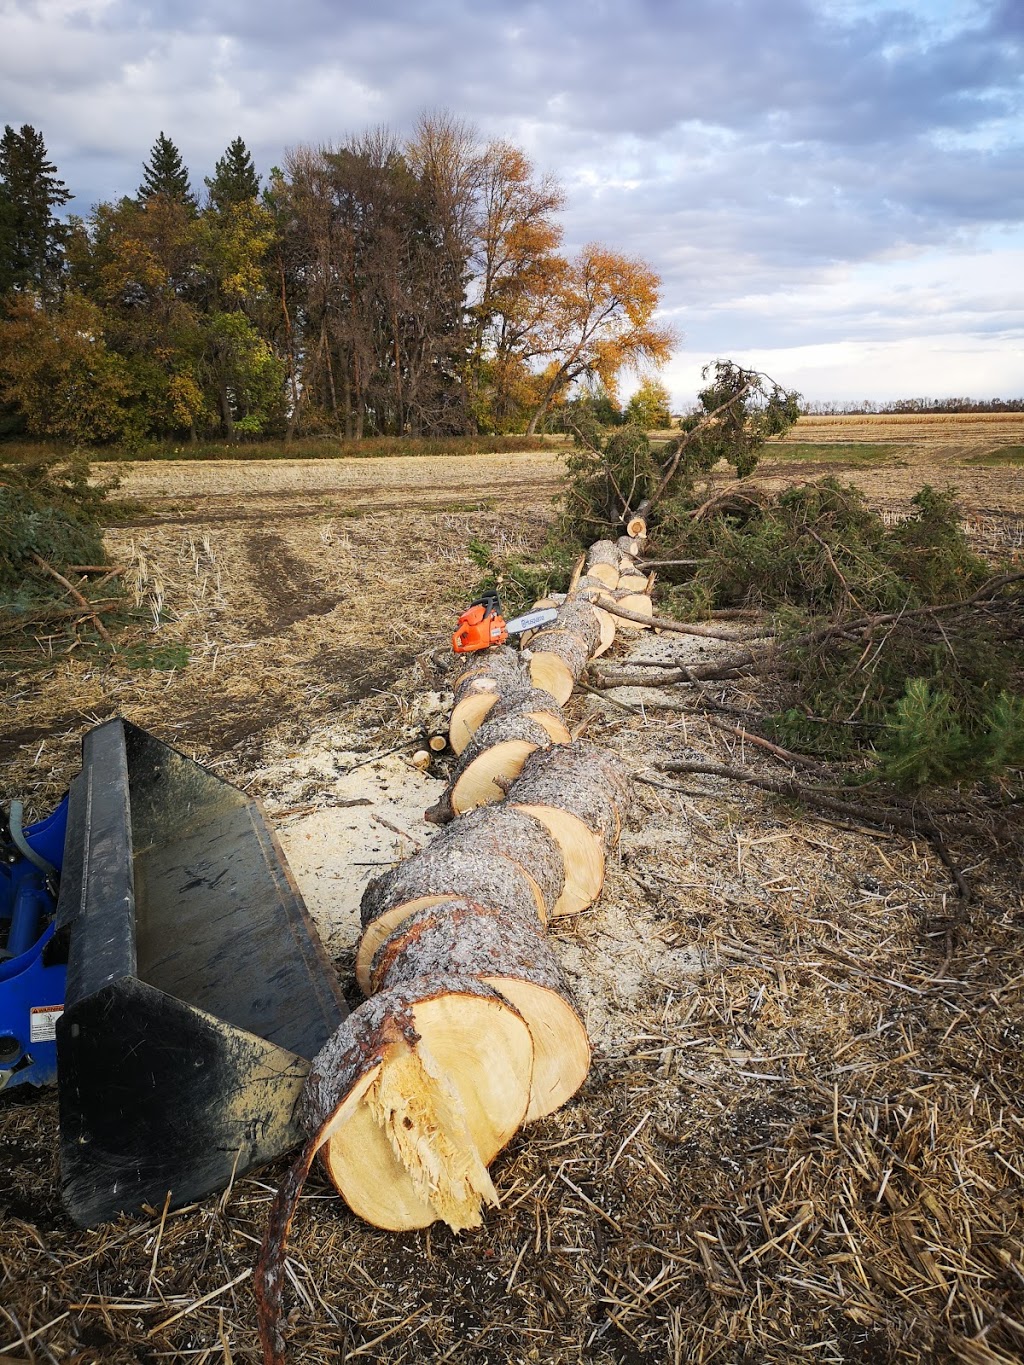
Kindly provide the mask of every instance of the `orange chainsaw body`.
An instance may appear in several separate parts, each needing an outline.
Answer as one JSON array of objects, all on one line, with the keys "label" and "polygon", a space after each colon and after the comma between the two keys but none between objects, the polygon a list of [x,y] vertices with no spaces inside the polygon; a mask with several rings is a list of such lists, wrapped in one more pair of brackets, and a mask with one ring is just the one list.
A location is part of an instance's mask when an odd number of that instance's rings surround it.
[{"label": "orange chainsaw body", "polygon": [[486,597],[472,604],[459,618],[456,629],[452,636],[452,648],[455,653],[469,653],[485,649],[497,644],[502,644],[509,638],[505,620],[501,614],[497,597]]}]

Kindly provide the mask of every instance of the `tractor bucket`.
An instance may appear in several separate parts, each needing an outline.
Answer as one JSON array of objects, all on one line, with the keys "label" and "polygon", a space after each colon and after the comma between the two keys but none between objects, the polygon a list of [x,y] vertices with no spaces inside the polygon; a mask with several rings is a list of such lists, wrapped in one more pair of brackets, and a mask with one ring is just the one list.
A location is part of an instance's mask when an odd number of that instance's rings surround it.
[{"label": "tractor bucket", "polygon": [[348,1013],[336,977],[258,803],[208,770],[120,718],[95,728],[84,737],[82,771],[72,784],[54,943],[67,953],[65,1010],[57,1025],[61,1166],[65,1206],[77,1223],[87,1227],[144,1204],[177,1207],[229,1185],[234,1175],[281,1153],[302,1138],[292,1113],[312,1058]]}]

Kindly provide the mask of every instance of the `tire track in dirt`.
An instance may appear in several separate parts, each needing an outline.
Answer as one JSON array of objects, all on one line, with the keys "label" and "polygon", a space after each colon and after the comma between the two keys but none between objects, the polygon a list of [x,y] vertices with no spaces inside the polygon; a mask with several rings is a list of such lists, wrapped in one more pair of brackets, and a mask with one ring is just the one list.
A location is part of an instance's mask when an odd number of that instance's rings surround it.
[{"label": "tire track in dirt", "polygon": [[316,583],[310,580],[309,566],[298,558],[280,535],[267,531],[248,536],[244,548],[249,562],[254,591],[251,600],[256,609],[256,619],[262,623],[266,634],[281,634],[294,624],[311,616],[326,616],[345,598],[318,592]]}]

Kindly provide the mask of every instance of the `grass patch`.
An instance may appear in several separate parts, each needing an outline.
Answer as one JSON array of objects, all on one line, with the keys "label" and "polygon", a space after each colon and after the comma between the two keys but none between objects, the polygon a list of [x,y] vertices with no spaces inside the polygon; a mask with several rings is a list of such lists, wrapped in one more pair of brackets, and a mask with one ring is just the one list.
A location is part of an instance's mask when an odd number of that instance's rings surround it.
[{"label": "grass patch", "polygon": [[131,670],[171,671],[187,667],[190,660],[189,648],[184,642],[172,641],[152,642],[143,640],[134,643],[120,651],[120,659]]},{"label": "grass patch", "polygon": [[1024,466],[1024,445],[1017,444],[1000,447],[988,452],[969,457],[964,463],[974,466]]},{"label": "grass patch", "polygon": [[768,443],[763,453],[763,461],[806,461],[866,465],[887,462],[894,466],[905,462],[894,458],[894,446],[889,444],[798,442]]},{"label": "grass patch", "polygon": [[[325,437],[311,437],[293,441],[237,442],[213,441],[152,443],[135,448],[112,446],[90,450],[89,459],[94,463],[181,461],[266,460],[463,456],[494,453],[511,454],[544,450],[550,443],[546,437],[508,436],[458,436],[439,438],[377,437],[359,441]],[[42,446],[37,442],[8,441],[0,445],[0,464],[16,465],[60,458],[61,452],[57,446]]]}]

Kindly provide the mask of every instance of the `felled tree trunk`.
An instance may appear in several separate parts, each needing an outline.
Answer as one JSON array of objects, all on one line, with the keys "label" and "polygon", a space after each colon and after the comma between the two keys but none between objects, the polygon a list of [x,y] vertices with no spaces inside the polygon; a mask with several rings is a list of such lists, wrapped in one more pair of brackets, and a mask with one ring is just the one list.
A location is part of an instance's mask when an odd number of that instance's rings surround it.
[{"label": "felled tree trunk", "polygon": [[600,627],[591,604],[582,597],[572,596],[559,609],[558,621],[538,631],[531,641],[529,651],[529,673],[533,685],[550,693],[561,706],[565,704],[600,640]]},{"label": "felled tree trunk", "polygon": [[452,747],[458,755],[463,752],[484,720],[495,720],[513,714],[527,715],[545,729],[554,743],[568,742],[569,732],[561,713],[560,706],[550,693],[531,686],[524,669],[520,675],[500,682],[494,690],[469,692],[453,709],[450,733]]},{"label": "felled tree trunk", "polygon": [[373,991],[399,988],[416,979],[445,971],[482,980],[511,1002],[528,1025],[535,1050],[530,1101],[524,1121],[529,1122],[554,1112],[577,1092],[589,1071],[590,1049],[584,1026],[573,1005],[560,966],[545,941],[537,921],[499,913],[459,897],[410,916],[379,948],[370,967]]},{"label": "felled tree trunk", "polygon": [[589,1070],[590,1046],[558,965],[542,937],[546,920],[586,909],[601,891],[606,849],[616,843],[629,803],[629,783],[622,764],[592,744],[572,743],[559,710],[590,658],[607,646],[617,623],[597,606],[601,596],[617,601],[620,570],[634,567],[621,546],[609,542],[592,550],[587,578],[579,564],[555,625],[535,633],[527,663],[512,650],[489,650],[455,678],[460,754],[446,791],[426,818],[447,826],[422,850],[370,883],[364,895],[356,975],[370,998],[353,1012],[314,1061],[300,1110],[308,1141],[275,1200],[255,1282],[267,1365],[282,1361],[281,1313],[285,1241],[303,1182],[317,1153],[351,1210],[378,1227],[400,1230],[424,1227],[441,1218],[455,1231],[480,1225],[482,1205],[498,1201],[487,1167],[522,1122],[549,1114],[577,1091]]},{"label": "felled tree trunk", "polygon": [[351,1209],[374,1226],[395,1230],[422,1228],[441,1218],[455,1231],[480,1226],[482,1205],[499,1203],[487,1166],[518,1129],[530,1103],[534,1049],[528,1025],[514,1007],[493,988],[473,977],[442,974],[418,978],[377,994],[350,1014],[312,1063],[300,1105],[300,1119],[309,1139],[275,1199],[255,1278],[261,1340],[268,1365],[277,1365],[284,1357],[281,1317],[286,1241],[299,1196],[314,1157],[319,1153],[330,1178]]},{"label": "felled tree trunk", "polygon": [[590,906],[600,893],[604,881],[605,849],[615,845],[631,801],[628,777],[622,764],[594,745],[578,742],[533,755],[508,793],[508,802],[544,825],[561,849],[565,875],[564,887],[548,918],[578,913]]},{"label": "felled tree trunk", "polygon": [[542,822],[506,803],[481,807],[449,825],[419,851],[369,883],[361,900],[361,918],[364,931],[357,951],[356,977],[365,994],[371,993],[370,962],[382,942],[408,917],[454,896],[466,896],[496,912],[543,926],[551,915],[562,912],[560,905],[567,878],[562,847]]},{"label": "felled tree trunk", "polygon": [[471,657],[472,661],[464,665],[456,672],[453,682],[455,697],[449,728],[450,743],[457,754],[462,752],[474,732],[483,722],[498,697],[512,695],[530,685],[524,661],[518,652],[506,646],[491,648]]},{"label": "felled tree trunk", "polygon": [[585,562],[587,576],[601,581],[612,590],[618,585],[619,576],[620,552],[613,541],[601,540],[592,544],[587,551]]}]

